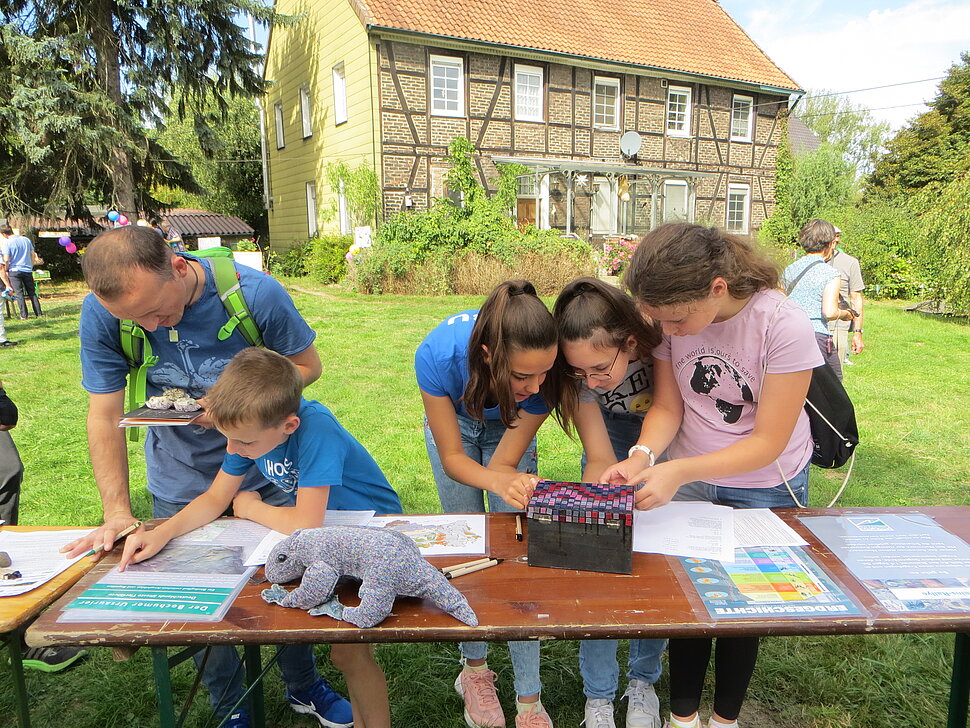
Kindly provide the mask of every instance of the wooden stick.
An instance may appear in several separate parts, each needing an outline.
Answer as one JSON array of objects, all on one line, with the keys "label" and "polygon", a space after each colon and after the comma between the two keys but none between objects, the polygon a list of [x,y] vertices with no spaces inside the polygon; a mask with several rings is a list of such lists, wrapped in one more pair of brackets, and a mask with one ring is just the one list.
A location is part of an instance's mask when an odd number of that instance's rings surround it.
[{"label": "wooden stick", "polygon": [[523,540],[523,536],[522,521],[521,514],[516,514],[516,525],[515,536],[516,540],[521,542]]}]

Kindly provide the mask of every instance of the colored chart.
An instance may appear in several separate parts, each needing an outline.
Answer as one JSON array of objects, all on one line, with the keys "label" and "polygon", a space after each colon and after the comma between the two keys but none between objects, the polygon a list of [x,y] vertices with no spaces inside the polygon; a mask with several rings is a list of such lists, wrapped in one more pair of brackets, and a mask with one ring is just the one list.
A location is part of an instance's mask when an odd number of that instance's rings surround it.
[{"label": "colored chart", "polygon": [[681,565],[711,616],[716,619],[772,616],[785,617],[805,617],[821,614],[859,614],[859,610],[844,592],[811,559],[806,550],[789,547],[749,547],[736,549],[734,563],[696,558],[680,558]]}]

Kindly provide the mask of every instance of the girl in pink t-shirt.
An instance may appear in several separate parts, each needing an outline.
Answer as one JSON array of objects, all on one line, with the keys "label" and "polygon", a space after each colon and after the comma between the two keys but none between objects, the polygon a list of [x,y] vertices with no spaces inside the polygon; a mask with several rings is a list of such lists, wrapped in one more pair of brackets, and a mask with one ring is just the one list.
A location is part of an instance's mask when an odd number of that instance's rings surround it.
[{"label": "girl in pink t-shirt", "polygon": [[[654,351],[654,402],[645,417],[640,437],[627,458],[604,471],[601,482],[643,483],[636,496],[636,507],[647,510],[677,500],[702,500],[735,507],[785,507],[807,502],[808,469],[812,448],[808,419],[803,407],[813,368],[823,363],[807,315],[778,290],[779,274],[775,264],[749,244],[713,228],[680,223],[663,225],[643,238],[624,277],[641,313],[662,326],[663,342]],[[719,638],[716,646],[714,707],[710,728],[734,728],[754,668],[758,647],[758,638]],[[712,647],[711,638],[670,640],[671,727],[699,728],[698,706]],[[667,450],[668,461],[654,464],[655,454]]]}]

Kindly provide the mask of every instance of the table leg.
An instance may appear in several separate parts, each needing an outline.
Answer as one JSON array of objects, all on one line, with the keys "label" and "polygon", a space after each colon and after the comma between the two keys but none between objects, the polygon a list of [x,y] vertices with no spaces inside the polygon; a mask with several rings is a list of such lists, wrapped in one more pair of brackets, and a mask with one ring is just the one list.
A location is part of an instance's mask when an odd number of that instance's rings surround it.
[{"label": "table leg", "polygon": [[245,645],[244,652],[246,665],[247,683],[250,691],[249,704],[253,728],[265,728],[265,712],[263,686],[262,684],[261,649],[260,645]]},{"label": "table leg", "polygon": [[166,647],[151,647],[160,722],[160,728],[175,728],[176,722],[172,690],[170,668]]},{"label": "table leg", "polygon": [[970,633],[956,633],[955,638],[953,664],[951,676],[951,687],[948,710],[947,728],[966,728],[968,717],[968,701],[970,701]]},{"label": "table leg", "polygon": [[28,699],[23,669],[21,643],[19,631],[15,630],[2,635],[2,640],[6,642],[13,680],[18,722],[21,728],[30,728],[29,710]]}]

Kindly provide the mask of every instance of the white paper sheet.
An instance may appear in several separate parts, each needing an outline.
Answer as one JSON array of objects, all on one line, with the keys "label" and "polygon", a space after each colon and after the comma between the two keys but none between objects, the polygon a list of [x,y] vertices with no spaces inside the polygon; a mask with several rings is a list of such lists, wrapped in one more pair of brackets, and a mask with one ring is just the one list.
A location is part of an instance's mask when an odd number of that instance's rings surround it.
[{"label": "white paper sheet", "polygon": [[[368,526],[376,512],[372,510],[366,511],[348,511],[328,510],[325,515],[324,526]],[[273,530],[269,530],[246,561],[246,566],[259,566],[264,565],[269,553],[275,545],[284,539],[288,535]]]},{"label": "white paper sheet", "polygon": [[735,544],[736,548],[766,546],[804,546],[808,543],[778,516],[769,509],[739,509],[734,511],[734,522]]},{"label": "white paper sheet", "polygon": [[435,515],[423,515],[381,516],[374,519],[371,525],[393,528],[412,538],[418,546],[423,557],[450,555],[471,555],[484,556],[486,551],[486,523],[484,514],[437,514]]},{"label": "white paper sheet", "polygon": [[59,550],[64,546],[92,532],[93,528],[74,530],[40,531],[30,532],[0,531],[0,551],[6,551],[12,560],[10,568],[21,572],[23,578],[10,580],[0,580],[0,597],[13,596],[25,593],[49,581],[86,555],[82,554],[70,560]]},{"label": "white paper sheet", "polygon": [[734,509],[704,502],[676,501],[649,511],[634,511],[633,551],[639,552],[711,559],[734,562]]}]

